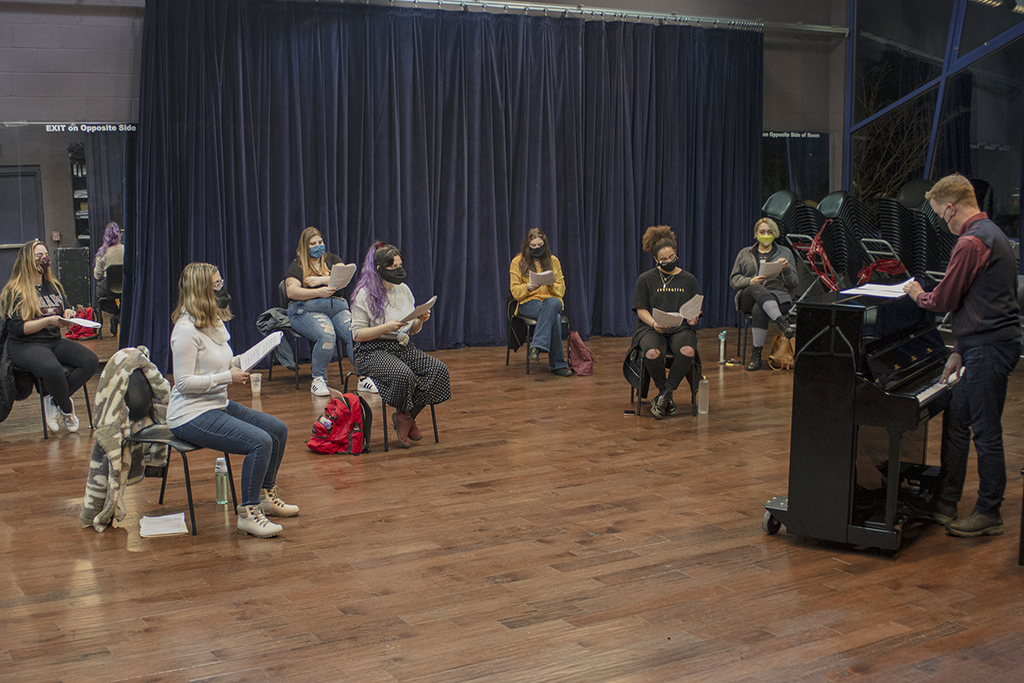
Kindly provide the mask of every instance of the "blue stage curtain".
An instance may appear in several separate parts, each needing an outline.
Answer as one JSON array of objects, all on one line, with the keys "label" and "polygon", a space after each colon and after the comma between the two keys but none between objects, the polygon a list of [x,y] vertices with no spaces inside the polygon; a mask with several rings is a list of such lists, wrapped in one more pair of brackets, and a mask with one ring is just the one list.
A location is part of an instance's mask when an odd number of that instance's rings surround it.
[{"label": "blue stage curtain", "polygon": [[312,224],[322,231],[329,250],[360,264],[372,240],[391,241],[403,251],[411,287],[419,301],[439,295],[433,319],[416,339],[422,349],[504,344],[508,267],[529,228],[540,227],[548,234],[567,278],[567,311],[581,334],[630,334],[635,320],[630,308],[634,280],[653,263],[640,252],[640,237],[648,225],[668,223],[676,230],[683,267],[695,272],[707,296],[705,324],[733,324],[728,273],[737,250],[751,242],[752,225],[759,216],[762,36],[755,32],[320,3],[236,0],[147,0],[144,25],[138,154],[138,238],[128,246],[134,251],[130,343],[150,346],[155,361],[167,368],[171,310],[177,298],[177,281],[184,264],[199,260],[218,264],[232,294],[234,346],[240,351],[259,339],[254,319],[277,301],[277,285],[294,256],[300,230]]}]

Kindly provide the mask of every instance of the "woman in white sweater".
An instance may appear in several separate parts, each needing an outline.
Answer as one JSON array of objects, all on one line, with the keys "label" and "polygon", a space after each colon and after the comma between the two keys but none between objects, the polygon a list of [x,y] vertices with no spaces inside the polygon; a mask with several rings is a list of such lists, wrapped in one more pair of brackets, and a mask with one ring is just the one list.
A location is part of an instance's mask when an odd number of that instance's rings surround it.
[{"label": "woman in white sweater", "polygon": [[216,266],[205,263],[191,263],[184,269],[179,282],[179,301],[171,317],[175,324],[171,336],[174,382],[167,411],[168,426],[177,437],[199,446],[213,450],[245,454],[241,478],[242,502],[238,507],[238,534],[267,538],[279,534],[284,528],[269,521],[265,515],[288,517],[299,514],[299,507],[284,503],[276,493],[276,477],[287,441],[288,429],[282,420],[229,400],[227,388],[232,383],[246,384],[250,373],[239,370],[229,343],[230,335],[223,323],[232,317],[227,303],[230,299],[223,290],[223,280]]}]

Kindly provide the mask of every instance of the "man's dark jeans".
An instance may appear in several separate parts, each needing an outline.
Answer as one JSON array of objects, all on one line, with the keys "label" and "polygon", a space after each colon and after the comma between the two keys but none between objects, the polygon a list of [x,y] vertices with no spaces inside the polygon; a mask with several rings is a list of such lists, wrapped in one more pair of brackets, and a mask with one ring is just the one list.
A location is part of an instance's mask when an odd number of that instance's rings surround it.
[{"label": "man's dark jeans", "polygon": [[950,406],[944,413],[941,453],[941,481],[938,492],[940,499],[951,501],[960,501],[966,476],[970,441],[972,431],[977,455],[980,484],[975,510],[984,514],[998,514],[1004,495],[1007,480],[1001,422],[1007,391],[1008,376],[1015,368],[1021,354],[1022,342],[1018,339],[989,344],[969,349],[963,353],[964,377],[954,388]]}]

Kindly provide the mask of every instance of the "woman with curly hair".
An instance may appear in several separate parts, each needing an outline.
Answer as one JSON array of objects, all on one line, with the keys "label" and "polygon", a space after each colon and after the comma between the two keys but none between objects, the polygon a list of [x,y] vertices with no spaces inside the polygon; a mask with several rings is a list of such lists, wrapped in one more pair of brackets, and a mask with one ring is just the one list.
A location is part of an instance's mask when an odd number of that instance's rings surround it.
[{"label": "woman with curly hair", "polygon": [[97,251],[95,257],[93,275],[97,282],[96,289],[97,298],[103,311],[111,314],[110,331],[116,336],[118,327],[120,310],[118,300],[121,295],[121,291],[112,291],[107,280],[106,271],[109,266],[123,266],[125,248],[121,241],[121,230],[116,222],[111,221],[105,226],[103,244]]},{"label": "woman with curly hair", "polygon": [[395,408],[392,420],[400,445],[406,448],[423,436],[415,421],[424,406],[438,404],[451,398],[448,369],[443,362],[417,349],[409,337],[418,333],[430,316],[429,311],[407,324],[401,321],[416,308],[414,296],[404,281],[406,277],[402,254],[395,246],[377,241],[368,249],[352,300],[351,330],[355,344],[355,364],[360,376],[369,376],[377,386],[382,402]]},{"label": "woman with curly hair", "polygon": [[[643,237],[643,249],[654,257],[655,267],[641,274],[635,286],[632,308],[637,313],[637,321],[633,337],[633,346],[641,349],[647,371],[660,392],[651,404],[651,413],[657,420],[676,413],[673,394],[690,370],[696,351],[696,333],[694,327],[699,316],[672,327],[664,327],[655,322],[652,312],[655,308],[667,312],[676,312],[693,297],[700,294],[698,282],[693,275],[679,267],[674,233],[669,226],[649,226]],[[674,361],[666,377],[665,354],[670,347],[674,355]]]}]

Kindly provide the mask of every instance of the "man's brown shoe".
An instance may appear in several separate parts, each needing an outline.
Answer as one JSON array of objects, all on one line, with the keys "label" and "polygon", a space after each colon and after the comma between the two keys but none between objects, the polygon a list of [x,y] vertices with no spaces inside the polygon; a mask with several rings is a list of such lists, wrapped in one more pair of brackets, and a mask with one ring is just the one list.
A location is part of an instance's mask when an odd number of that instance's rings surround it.
[{"label": "man's brown shoe", "polygon": [[992,515],[980,513],[975,510],[967,517],[961,520],[955,520],[946,524],[947,533],[954,536],[969,538],[990,535],[1003,535],[1003,520],[999,514]]}]

